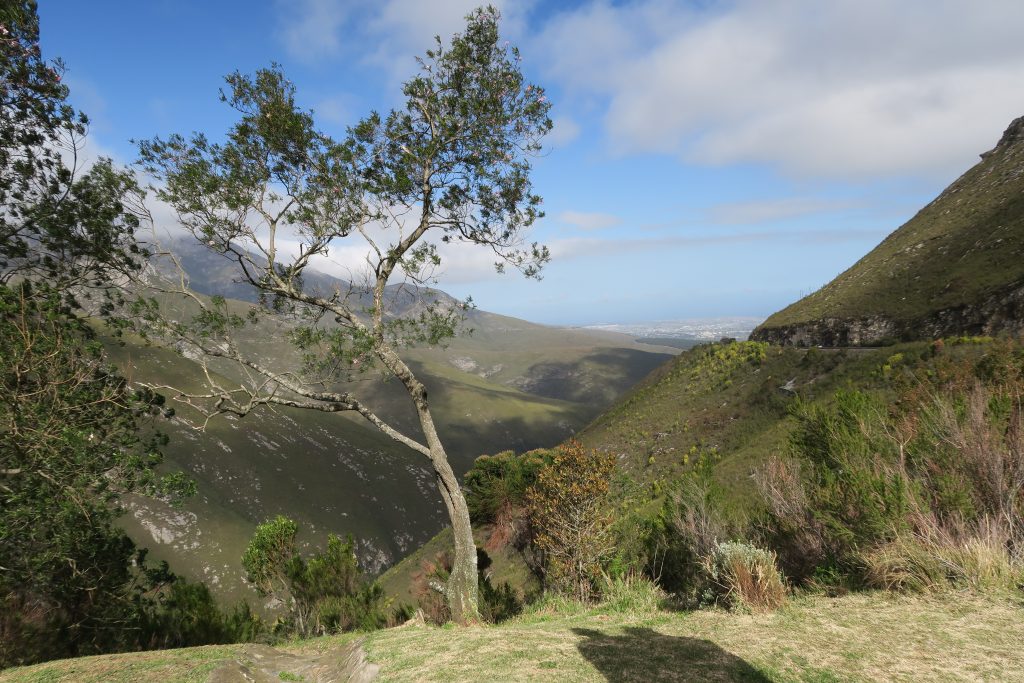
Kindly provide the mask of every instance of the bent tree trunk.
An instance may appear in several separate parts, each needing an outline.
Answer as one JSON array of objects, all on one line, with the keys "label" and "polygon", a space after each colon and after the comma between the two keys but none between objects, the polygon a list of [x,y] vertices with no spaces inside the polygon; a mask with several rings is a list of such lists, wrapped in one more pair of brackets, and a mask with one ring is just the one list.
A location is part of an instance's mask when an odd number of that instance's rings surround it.
[{"label": "bent tree trunk", "polygon": [[438,442],[431,450],[431,460],[437,479],[438,487],[447,509],[454,536],[454,554],[451,571],[445,591],[452,619],[456,623],[463,625],[479,621],[477,556],[468,509],[465,499],[454,473],[449,464],[443,449]]},{"label": "bent tree trunk", "polygon": [[375,348],[376,355],[396,378],[403,384],[414,404],[426,444],[426,454],[434,470],[439,491],[446,507],[454,538],[454,554],[451,571],[445,590],[445,596],[454,622],[463,625],[479,621],[477,556],[467,504],[457,478],[449,463],[446,452],[437,432],[428,403],[426,388],[415,376],[410,368],[384,340],[378,331]]}]

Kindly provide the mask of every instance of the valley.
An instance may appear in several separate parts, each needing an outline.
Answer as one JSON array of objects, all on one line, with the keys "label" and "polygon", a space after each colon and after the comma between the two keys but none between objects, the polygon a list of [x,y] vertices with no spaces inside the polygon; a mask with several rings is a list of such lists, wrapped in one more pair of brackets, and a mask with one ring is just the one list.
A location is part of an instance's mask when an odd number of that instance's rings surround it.
[{"label": "valley", "polygon": [[76,3],[0,2],[0,682],[535,681],[1024,681],[1024,126],[1018,85],[1024,69],[1024,5],[1015,4],[634,2],[525,3],[283,2]]},{"label": "valley", "polygon": [[[430,469],[423,457],[384,436],[358,416],[286,408],[265,409],[244,418],[224,416],[211,420],[201,432],[192,427],[202,421],[189,408],[175,403],[169,393],[167,404],[178,412],[171,419],[158,419],[154,427],[169,433],[166,468],[182,470],[196,481],[198,494],[179,510],[152,498],[132,497],[122,524],[154,560],[168,560],[173,570],[188,578],[205,581],[224,601],[255,600],[256,594],[242,582],[241,556],[256,524],[283,513],[300,523],[302,543],[319,546],[329,533],[356,536],[361,560],[368,573],[377,574],[436,534],[445,520]],[[628,336],[612,332],[554,328],[474,310],[464,331],[444,348],[411,349],[410,362],[428,383],[442,436],[460,477],[479,455],[512,449],[521,452],[560,443],[576,432],[631,386],[678,350],[638,343]],[[133,381],[197,389],[201,384],[200,366],[174,352],[132,337],[128,344],[107,344],[111,357]],[[414,434],[418,429],[408,397],[397,384],[370,375],[358,378],[353,387],[380,415]],[[244,331],[244,343],[267,363],[298,363],[286,339],[288,323]],[[208,285],[210,295],[221,291]]]}]

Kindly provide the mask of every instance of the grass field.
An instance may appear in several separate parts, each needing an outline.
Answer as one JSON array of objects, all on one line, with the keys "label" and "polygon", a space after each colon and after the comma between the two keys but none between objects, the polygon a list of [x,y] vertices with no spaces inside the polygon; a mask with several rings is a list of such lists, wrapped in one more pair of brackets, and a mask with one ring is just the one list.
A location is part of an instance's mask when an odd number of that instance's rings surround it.
[{"label": "grass field", "polygon": [[[877,681],[1024,681],[1024,608],[1019,597],[997,597],[960,593],[927,598],[868,592],[832,598],[817,595],[798,597],[773,614],[747,615],[714,610],[691,612],[610,604],[595,608],[541,609],[501,626],[465,628],[408,626],[361,635],[349,634],[286,644],[278,649],[313,656],[360,637],[370,660],[380,665],[379,681],[714,681],[784,681],[788,682]],[[220,661],[244,657],[242,645],[103,656],[53,662],[0,673],[3,683],[115,683],[146,680],[204,682]],[[297,680],[288,671],[281,671],[280,680]]]}]

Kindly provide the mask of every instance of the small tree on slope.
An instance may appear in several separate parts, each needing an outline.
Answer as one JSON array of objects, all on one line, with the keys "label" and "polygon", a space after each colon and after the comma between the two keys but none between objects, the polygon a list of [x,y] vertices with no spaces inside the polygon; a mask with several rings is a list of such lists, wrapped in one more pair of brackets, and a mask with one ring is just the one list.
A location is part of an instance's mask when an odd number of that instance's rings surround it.
[{"label": "small tree on slope", "polygon": [[[499,45],[498,12],[489,7],[469,14],[465,32],[427,52],[417,75],[404,84],[405,107],[383,116],[374,112],[352,128],[341,144],[316,131],[310,114],[295,108],[294,89],[277,67],[247,77],[236,73],[227,78],[230,91],[221,97],[242,115],[223,144],[211,144],[203,135],[140,142],[140,165],[163,184],[157,195],[177,211],[180,222],[201,244],[233,261],[241,279],[256,289],[260,302],[242,317],[221,298],[206,300],[191,291],[184,273],[162,287],[186,296],[198,313],[185,321],[160,313],[153,300],[138,305],[151,330],[170,335],[196,355],[233,362],[245,377],[241,385],[224,386],[209,372],[209,391],[176,394],[209,417],[219,413],[243,415],[260,406],[283,405],[329,412],[356,411],[381,431],[429,459],[454,531],[456,557],[446,593],[455,622],[474,621],[478,616],[476,554],[465,500],[434,424],[426,388],[398,353],[405,344],[440,342],[453,335],[464,314],[464,307],[445,305],[421,288],[440,264],[438,242],[462,241],[490,248],[498,257],[498,270],[507,263],[534,277],[549,257],[545,247],[523,244],[522,232],[540,216],[540,198],[531,191],[529,157],[540,150],[539,139],[552,127],[542,89],[524,83],[517,50]],[[405,434],[383,420],[353,393],[333,389],[371,365],[398,379],[413,403],[423,438]],[[231,333],[266,314],[285,314],[293,341],[304,357],[302,370],[273,368],[238,344]],[[353,242],[367,250],[368,277],[364,285],[326,291],[304,281],[304,272],[332,250]],[[393,278],[428,296],[416,306],[402,306]]]}]

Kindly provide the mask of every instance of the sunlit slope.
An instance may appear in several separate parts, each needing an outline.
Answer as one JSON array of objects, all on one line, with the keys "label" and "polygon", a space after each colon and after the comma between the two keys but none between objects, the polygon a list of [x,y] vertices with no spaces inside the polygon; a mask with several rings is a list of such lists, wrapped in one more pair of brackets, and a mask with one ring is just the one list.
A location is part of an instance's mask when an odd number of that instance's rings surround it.
[{"label": "sunlit slope", "polygon": [[702,461],[709,464],[730,501],[740,510],[753,507],[756,491],[752,475],[771,455],[784,453],[794,423],[789,411],[797,400],[807,403],[830,401],[837,390],[854,386],[864,390],[885,390],[879,370],[893,353],[903,352],[909,358],[927,351],[927,343],[906,344],[884,349],[826,350],[774,346],[760,341],[701,345],[666,363],[581,431],[578,437],[586,446],[618,454],[620,469],[645,486],[653,497]]},{"label": "sunlit slope", "polygon": [[[855,386],[868,390],[883,390],[879,369],[893,353],[904,352],[908,357],[928,351],[927,343],[907,344],[885,349],[825,350],[774,346],[761,341],[703,344],[664,363],[575,435],[587,447],[616,454],[618,462],[618,482],[626,482],[624,488],[616,487],[616,496],[630,496],[634,505],[649,506],[648,512],[653,512],[673,483],[703,464],[709,467],[715,480],[722,486],[730,512],[740,515],[755,511],[759,505],[753,473],[773,455],[785,453],[794,421],[789,412],[796,400],[812,403],[830,401],[838,389]],[[381,577],[388,593],[403,600],[411,600],[409,586],[422,565],[450,544],[450,539],[439,535]],[[494,556],[494,575],[521,587],[525,579],[521,560],[513,552]],[[487,537],[488,529],[477,529],[483,539]]]},{"label": "sunlit slope", "polygon": [[869,344],[893,340],[927,339],[963,334],[989,334],[1005,330],[1018,333],[1024,331],[1024,117],[1014,120],[994,149],[911,219],[850,268],[821,289],[773,315],[751,334],[752,339],[783,343],[827,346]]}]

